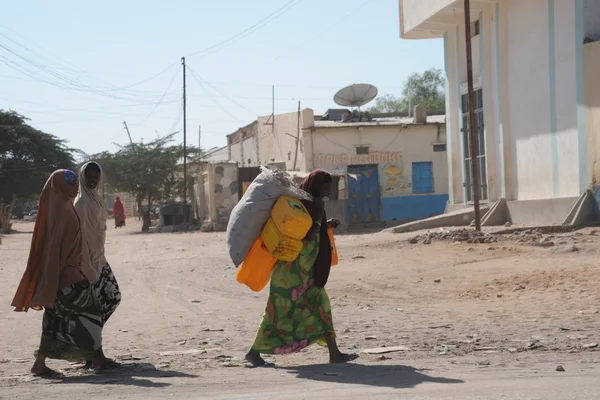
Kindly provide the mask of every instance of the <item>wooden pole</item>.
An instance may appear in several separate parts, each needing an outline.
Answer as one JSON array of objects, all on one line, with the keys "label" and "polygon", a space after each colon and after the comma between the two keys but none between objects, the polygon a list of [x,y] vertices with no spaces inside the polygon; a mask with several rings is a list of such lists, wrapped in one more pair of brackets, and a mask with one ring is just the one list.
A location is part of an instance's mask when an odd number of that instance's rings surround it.
[{"label": "wooden pole", "polygon": [[471,178],[473,197],[475,220],[475,230],[481,231],[480,200],[480,186],[478,162],[478,126],[476,126],[475,109],[475,100],[473,84],[472,57],[471,29],[470,6],[470,0],[464,0],[465,24],[466,52],[467,75],[468,93],[468,102],[469,116],[468,129],[470,146],[471,168]]}]

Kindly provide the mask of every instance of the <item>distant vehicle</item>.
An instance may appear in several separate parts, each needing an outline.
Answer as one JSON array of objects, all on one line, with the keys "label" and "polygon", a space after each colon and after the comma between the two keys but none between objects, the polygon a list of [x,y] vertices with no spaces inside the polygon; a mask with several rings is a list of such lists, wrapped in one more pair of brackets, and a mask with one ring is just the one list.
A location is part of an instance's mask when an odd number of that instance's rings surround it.
[{"label": "distant vehicle", "polygon": [[29,215],[30,216],[34,217],[37,216],[38,212],[38,208],[37,207],[30,210]]}]

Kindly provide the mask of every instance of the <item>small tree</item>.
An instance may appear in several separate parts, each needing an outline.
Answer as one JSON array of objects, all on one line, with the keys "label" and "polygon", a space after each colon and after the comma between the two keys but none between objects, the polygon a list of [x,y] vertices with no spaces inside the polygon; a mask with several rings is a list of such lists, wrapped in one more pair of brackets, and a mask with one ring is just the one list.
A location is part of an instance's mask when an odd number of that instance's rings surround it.
[{"label": "small tree", "polygon": [[[106,152],[94,155],[89,158],[100,162],[103,168],[106,180],[111,187],[122,192],[130,193],[135,197],[138,208],[142,213],[143,226],[141,231],[147,231],[150,227],[150,211],[153,205],[164,200],[171,199],[180,194],[177,172],[178,168],[178,163],[183,153],[183,147],[179,145],[173,145],[173,134],[165,137],[159,138],[147,143],[135,143],[123,146],[115,153]],[[195,155],[201,151],[193,147],[188,149],[188,154]],[[145,200],[148,206],[144,211],[142,206]]]},{"label": "small tree", "polygon": [[445,93],[444,80],[441,70],[433,68],[425,71],[421,74],[415,73],[409,76],[403,86],[401,98],[388,94],[378,97],[375,101],[375,105],[368,111],[375,112],[386,113],[406,111],[411,106],[422,104],[426,105],[428,109],[440,111],[445,109]]},{"label": "small tree", "polygon": [[30,199],[39,194],[50,174],[57,169],[65,168],[70,169],[74,167],[73,153],[77,151],[67,147],[65,141],[36,129],[27,124],[28,119],[13,111],[0,110],[0,224],[4,234],[10,233],[10,218],[17,198]]}]

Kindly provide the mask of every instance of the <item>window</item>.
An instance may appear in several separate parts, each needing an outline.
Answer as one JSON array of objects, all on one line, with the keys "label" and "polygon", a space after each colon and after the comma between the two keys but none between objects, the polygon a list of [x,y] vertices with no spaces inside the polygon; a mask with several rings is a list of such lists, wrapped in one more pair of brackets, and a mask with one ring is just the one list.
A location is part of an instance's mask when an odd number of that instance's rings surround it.
[{"label": "window", "polygon": [[359,155],[369,155],[369,149],[371,149],[367,146],[357,146],[356,149],[356,154]]},{"label": "window", "polygon": [[472,38],[480,34],[480,20],[477,20],[471,24],[471,36]]},{"label": "window", "polygon": [[412,162],[412,181],[413,193],[416,194],[433,193],[433,185],[432,166],[432,162]]},{"label": "window", "polygon": [[445,152],[446,150],[446,144],[434,144],[433,147],[433,151],[436,152]]}]

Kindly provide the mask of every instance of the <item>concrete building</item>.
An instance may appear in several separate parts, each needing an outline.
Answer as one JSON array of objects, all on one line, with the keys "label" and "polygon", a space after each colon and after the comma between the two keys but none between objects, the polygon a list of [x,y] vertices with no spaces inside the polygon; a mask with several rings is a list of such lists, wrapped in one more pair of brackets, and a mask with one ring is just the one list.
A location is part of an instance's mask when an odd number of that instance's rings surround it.
[{"label": "concrete building", "polygon": [[[476,97],[475,109],[479,141],[478,155],[481,178],[481,198],[485,201],[508,200],[510,216],[515,222],[532,223],[561,223],[580,197],[592,190],[597,193],[596,181],[600,168],[596,163],[600,149],[599,132],[600,122],[600,82],[597,72],[600,67],[600,44],[594,41],[600,39],[600,0],[471,0],[473,68]],[[400,36],[404,39],[443,38],[446,82],[448,171],[451,177],[449,184],[449,202],[458,206],[468,204],[473,198],[468,147],[468,104],[467,100],[464,13],[462,0],[399,0]]]},{"label": "concrete building", "polygon": [[443,213],[448,200],[448,178],[446,149],[445,116],[427,116],[423,112],[419,112],[421,120],[398,116],[378,117],[360,122],[344,121],[342,112],[327,113],[327,118],[314,115],[312,109],[305,109],[300,112],[263,117],[228,136],[229,160],[238,164],[242,184],[250,182],[258,173],[257,165],[273,166],[292,172],[300,179],[314,169],[326,169],[334,175],[333,191],[327,206],[329,215],[350,223],[365,224],[389,222],[400,223]]}]

